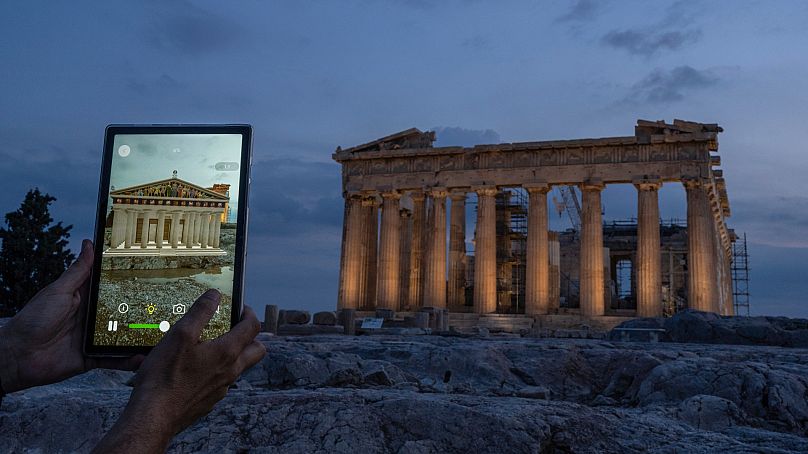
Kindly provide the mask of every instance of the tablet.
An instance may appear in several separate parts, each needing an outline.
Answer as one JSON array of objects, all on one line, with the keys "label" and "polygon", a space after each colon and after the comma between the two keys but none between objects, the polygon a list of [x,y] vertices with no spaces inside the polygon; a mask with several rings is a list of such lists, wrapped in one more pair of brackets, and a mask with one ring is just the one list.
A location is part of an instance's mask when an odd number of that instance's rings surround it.
[{"label": "tablet", "polygon": [[223,295],[217,312],[203,331],[202,340],[212,339],[226,333],[241,317],[248,212],[247,201],[251,155],[251,127],[247,125],[111,125],[106,128],[95,232],[95,259],[91,277],[84,349],[89,356],[123,356],[148,352],[188,310],[197,298],[208,288],[218,289]]}]

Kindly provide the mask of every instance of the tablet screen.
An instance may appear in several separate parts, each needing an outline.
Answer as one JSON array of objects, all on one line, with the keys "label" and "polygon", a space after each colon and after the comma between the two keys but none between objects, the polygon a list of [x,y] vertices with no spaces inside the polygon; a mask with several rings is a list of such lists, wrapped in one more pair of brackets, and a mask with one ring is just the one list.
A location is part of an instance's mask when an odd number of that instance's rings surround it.
[{"label": "tablet screen", "polygon": [[188,310],[195,300],[208,288],[218,289],[222,295],[219,309],[203,332],[203,339],[216,338],[230,329],[233,296],[241,175],[244,137],[240,134],[124,134],[107,137],[107,147],[111,146],[107,194],[106,216],[103,222],[103,240],[100,264],[93,341],[94,346],[142,347],[155,345]]}]

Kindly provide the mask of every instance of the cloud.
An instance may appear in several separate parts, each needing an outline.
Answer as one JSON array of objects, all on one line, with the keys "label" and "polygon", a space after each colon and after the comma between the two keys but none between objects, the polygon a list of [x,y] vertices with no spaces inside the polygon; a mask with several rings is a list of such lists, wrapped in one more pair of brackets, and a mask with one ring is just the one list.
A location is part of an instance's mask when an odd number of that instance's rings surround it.
[{"label": "cloud", "polygon": [[577,0],[569,9],[566,13],[556,18],[556,22],[562,23],[565,22],[579,22],[590,21],[596,17],[604,2],[600,2],[593,0]]},{"label": "cloud", "polygon": [[644,29],[612,30],[602,37],[601,42],[616,49],[623,49],[634,55],[638,55],[649,57],[661,50],[668,50],[673,51],[682,48],[684,45],[696,42],[701,36],[701,31],[693,29],[687,30],[679,30],[667,31],[650,28]]},{"label": "cloud", "polygon": [[210,12],[188,2],[163,2],[153,3],[154,17],[148,28],[147,34],[149,43],[160,49],[171,50],[190,55],[199,55],[226,49],[237,43],[243,32],[243,28],[227,17]]},{"label": "cloud", "polygon": [[746,232],[750,243],[760,244],[781,247],[792,247],[808,248],[808,197],[801,196],[797,197],[772,196],[752,199],[743,198],[731,200],[732,216],[728,220],[728,225],[740,234]]},{"label": "cloud", "polygon": [[480,144],[492,144],[501,142],[500,135],[495,131],[491,129],[480,130],[468,129],[457,127],[452,127],[439,126],[430,129],[436,132],[436,139],[435,146],[460,146],[469,147]]},{"label": "cloud", "polygon": [[655,69],[639,82],[633,85],[632,89],[633,95],[626,101],[639,101],[653,104],[668,103],[683,100],[687,91],[696,90],[712,86],[718,83],[719,78],[708,70],[699,70],[687,65],[682,65],[669,70]]}]

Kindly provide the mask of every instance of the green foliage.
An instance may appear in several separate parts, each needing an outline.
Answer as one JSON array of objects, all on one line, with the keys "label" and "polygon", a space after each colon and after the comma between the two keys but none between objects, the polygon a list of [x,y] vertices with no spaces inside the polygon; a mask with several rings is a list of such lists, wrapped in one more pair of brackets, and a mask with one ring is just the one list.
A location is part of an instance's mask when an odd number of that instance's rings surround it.
[{"label": "green foliage", "polygon": [[47,194],[43,194],[36,188],[27,193],[19,209],[5,215],[5,227],[0,228],[0,312],[15,313],[41,289],[58,278],[76,257],[67,248],[67,240],[72,226],[62,226],[61,222],[51,225],[53,221],[49,213],[49,204],[57,199]]}]

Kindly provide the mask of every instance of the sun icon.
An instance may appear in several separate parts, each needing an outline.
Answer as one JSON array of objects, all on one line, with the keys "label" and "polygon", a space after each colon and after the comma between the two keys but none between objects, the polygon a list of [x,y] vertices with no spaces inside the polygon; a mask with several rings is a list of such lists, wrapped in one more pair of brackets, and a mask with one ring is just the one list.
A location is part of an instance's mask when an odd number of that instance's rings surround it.
[{"label": "sun icon", "polygon": [[153,304],[149,304],[146,308],[147,311],[150,315],[154,313],[156,309],[156,306]]}]

